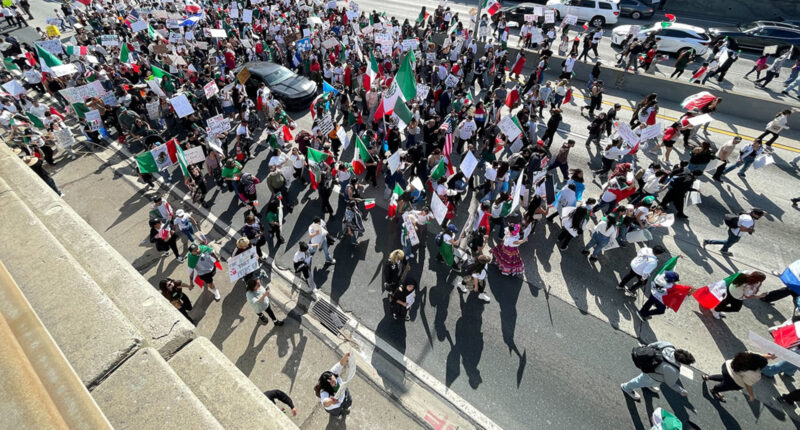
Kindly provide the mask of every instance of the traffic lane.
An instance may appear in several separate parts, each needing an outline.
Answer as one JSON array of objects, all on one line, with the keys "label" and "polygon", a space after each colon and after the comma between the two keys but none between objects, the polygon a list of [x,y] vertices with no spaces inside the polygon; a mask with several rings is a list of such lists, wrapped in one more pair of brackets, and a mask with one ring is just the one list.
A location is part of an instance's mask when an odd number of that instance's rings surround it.
[{"label": "traffic lane", "polygon": [[[399,234],[395,226],[385,223],[382,209],[373,209],[365,223],[368,232],[357,248],[341,240],[330,250],[338,263],[326,269],[322,265],[323,256],[314,256],[315,281],[334,301],[360,321],[505,428],[521,428],[525,423],[571,428],[598,421],[618,423],[628,406],[617,385],[634,376],[635,371],[627,360],[627,352],[636,342],[628,335],[610,328],[603,322],[544,292],[548,284],[502,277],[491,267],[489,271],[488,290],[494,301],[486,306],[470,294],[464,301],[452,284],[456,279],[433,259],[438,252],[431,242],[435,229],[420,237],[425,244],[409,276],[420,280],[419,306],[412,320],[404,325],[389,319],[381,293],[381,263],[390,250],[399,248]],[[608,289],[607,285],[586,281],[597,277],[596,273],[573,260],[554,270],[573,275],[564,280],[576,289]],[[501,401],[509,397],[509,387],[515,398],[534,399],[541,408],[520,411],[518,404]],[[701,411],[692,420],[712,428],[719,419],[715,413],[706,415]],[[318,210],[312,207],[297,220],[301,234]],[[279,264],[290,267],[294,246],[275,256]],[[531,245],[523,250],[527,264],[537,266]],[[630,317],[631,307],[623,299],[613,307]],[[562,406],[571,403],[582,405],[581,411],[565,410]],[[339,223],[329,223],[332,235],[340,231]],[[740,424],[748,423],[748,416],[736,416]],[[542,243],[537,241],[535,253],[548,252],[539,248]],[[695,391],[692,398],[700,398],[700,391]],[[646,413],[637,419],[647,422]],[[660,405],[672,409],[674,405]]]}]

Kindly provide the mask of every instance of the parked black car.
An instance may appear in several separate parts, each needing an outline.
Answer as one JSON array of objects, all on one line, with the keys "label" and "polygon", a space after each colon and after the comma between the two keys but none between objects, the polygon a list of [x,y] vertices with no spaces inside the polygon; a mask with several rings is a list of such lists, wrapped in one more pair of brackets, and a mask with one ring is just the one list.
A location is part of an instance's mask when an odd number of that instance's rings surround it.
[{"label": "parked black car", "polygon": [[629,16],[634,19],[650,18],[654,15],[655,9],[650,0],[620,0],[618,5],[622,16]]},{"label": "parked black car", "polygon": [[[502,7],[500,11],[506,19],[506,22],[515,22],[521,25],[524,23],[524,14],[534,14],[534,7],[539,7],[545,9],[544,5],[546,4],[547,0],[532,0],[534,1],[519,3],[515,5]],[[498,13],[491,17],[493,22],[497,22],[501,14]]]},{"label": "parked black car", "polygon": [[280,100],[288,111],[297,111],[308,109],[317,92],[317,84],[311,80],[297,74],[291,70],[281,65],[270,62],[259,61],[246,63],[241,67],[235,70],[236,75],[243,67],[247,67],[251,75],[245,86],[249,97],[254,98],[260,82],[264,82],[276,99]]},{"label": "parked black car", "polygon": [[800,26],[797,26],[783,22],[765,21],[757,21],[746,24],[740,24],[736,26],[711,28],[708,31],[712,38],[715,42],[727,36],[737,46],[744,49],[747,48],[760,50],[767,46],[778,45],[780,50],[787,47],[800,46]]}]

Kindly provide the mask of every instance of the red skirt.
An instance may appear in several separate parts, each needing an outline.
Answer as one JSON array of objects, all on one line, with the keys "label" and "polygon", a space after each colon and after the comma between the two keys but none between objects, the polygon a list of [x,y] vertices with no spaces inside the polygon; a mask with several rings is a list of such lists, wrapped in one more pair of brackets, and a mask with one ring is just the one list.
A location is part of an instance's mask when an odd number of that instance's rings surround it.
[{"label": "red skirt", "polygon": [[508,247],[501,243],[491,250],[501,274],[508,275],[516,275],[524,272],[524,264],[520,256],[519,249],[518,247]]}]

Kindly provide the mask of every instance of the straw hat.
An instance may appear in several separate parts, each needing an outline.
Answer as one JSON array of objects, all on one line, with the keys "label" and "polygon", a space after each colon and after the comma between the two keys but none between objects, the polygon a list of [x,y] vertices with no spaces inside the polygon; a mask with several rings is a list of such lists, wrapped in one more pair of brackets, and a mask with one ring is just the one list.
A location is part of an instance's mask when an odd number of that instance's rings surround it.
[{"label": "straw hat", "polygon": [[37,163],[38,159],[39,158],[29,156],[26,156],[22,157],[22,159],[27,165],[32,167],[33,166]]}]

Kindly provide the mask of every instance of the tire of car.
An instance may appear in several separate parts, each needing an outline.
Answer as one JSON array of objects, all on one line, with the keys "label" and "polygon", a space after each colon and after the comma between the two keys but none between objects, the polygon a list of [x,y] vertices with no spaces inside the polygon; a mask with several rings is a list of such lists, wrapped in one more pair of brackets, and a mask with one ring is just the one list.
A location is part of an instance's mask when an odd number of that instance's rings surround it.
[{"label": "tire of car", "polygon": [[590,24],[594,27],[603,27],[605,24],[605,18],[599,15],[592,18],[591,17]]},{"label": "tire of car", "polygon": [[692,48],[686,47],[684,47],[680,49],[673,55],[677,58],[678,57],[685,52],[690,50]]},{"label": "tire of car", "polygon": [[642,15],[641,12],[637,11],[633,11],[631,15],[631,18],[636,20],[641,19]]}]

